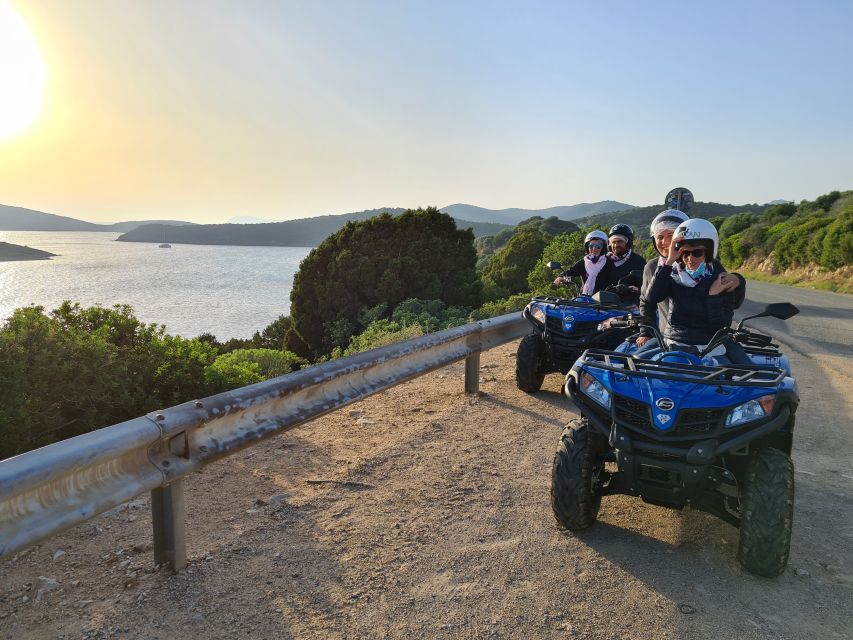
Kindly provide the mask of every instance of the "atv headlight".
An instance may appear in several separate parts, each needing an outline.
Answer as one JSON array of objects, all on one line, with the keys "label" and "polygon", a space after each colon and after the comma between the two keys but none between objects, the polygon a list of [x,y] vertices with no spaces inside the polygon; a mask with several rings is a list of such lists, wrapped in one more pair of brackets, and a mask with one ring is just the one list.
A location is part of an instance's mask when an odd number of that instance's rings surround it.
[{"label": "atv headlight", "polygon": [[734,408],[729,414],[725,423],[726,428],[740,425],[766,417],[772,413],[775,401],[775,395],[767,395],[751,400]]},{"label": "atv headlight", "polygon": [[587,372],[582,372],[580,378],[581,391],[603,407],[609,409],[611,404],[610,394],[605,387]]},{"label": "atv headlight", "polygon": [[546,322],[546,314],[543,308],[536,304],[530,304],[530,314],[533,318],[539,322],[544,325]]}]

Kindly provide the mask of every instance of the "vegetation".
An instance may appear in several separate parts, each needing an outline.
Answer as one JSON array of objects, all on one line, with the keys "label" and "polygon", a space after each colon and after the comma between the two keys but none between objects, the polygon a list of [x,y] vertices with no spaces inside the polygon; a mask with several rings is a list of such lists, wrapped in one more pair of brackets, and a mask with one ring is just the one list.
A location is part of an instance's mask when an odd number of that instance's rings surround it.
[{"label": "vegetation", "polygon": [[481,296],[481,285],[475,271],[476,255],[473,246],[473,233],[469,230],[460,231],[451,217],[432,208],[407,211],[398,217],[383,214],[360,222],[352,222],[327,238],[306,257],[295,277],[291,297],[291,324],[287,337],[288,348],[303,357],[313,359],[331,353],[335,347],[346,348],[351,337],[364,331],[373,321],[388,318],[388,312],[408,298],[439,299],[450,305],[477,306]]}]

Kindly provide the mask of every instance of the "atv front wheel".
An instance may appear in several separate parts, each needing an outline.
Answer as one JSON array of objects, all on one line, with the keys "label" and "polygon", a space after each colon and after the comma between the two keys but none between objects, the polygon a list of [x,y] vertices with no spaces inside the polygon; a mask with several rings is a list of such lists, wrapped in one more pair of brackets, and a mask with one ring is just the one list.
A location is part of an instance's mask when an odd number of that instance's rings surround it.
[{"label": "atv front wheel", "polygon": [[523,337],[518,347],[516,361],[516,380],[518,389],[528,393],[534,393],[540,391],[544,378],[542,363],[545,345],[541,336],[535,332]]},{"label": "atv front wheel", "polygon": [[551,506],[557,520],[568,529],[573,531],[587,528],[595,522],[600,507],[601,497],[595,486],[603,469],[604,461],[601,438],[591,432],[587,420],[583,418],[569,423],[563,431],[554,459],[552,469]]},{"label": "atv front wheel", "polygon": [[787,566],[792,528],[794,497],[794,468],[789,456],[774,448],[766,448],[756,451],[749,461],[745,480],[742,484],[740,536],[738,551],[738,561],[748,572],[767,577],[779,576]]}]

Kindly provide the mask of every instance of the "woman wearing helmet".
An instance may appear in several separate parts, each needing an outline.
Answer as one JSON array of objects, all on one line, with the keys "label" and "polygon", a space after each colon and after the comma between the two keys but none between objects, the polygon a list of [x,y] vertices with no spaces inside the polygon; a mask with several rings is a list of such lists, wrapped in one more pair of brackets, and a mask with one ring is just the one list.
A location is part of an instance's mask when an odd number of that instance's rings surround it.
[{"label": "woman wearing helmet", "polygon": [[[633,253],[633,246],[634,232],[628,224],[616,224],[610,230],[608,236],[608,242],[610,250],[608,257],[613,263],[614,267],[610,277],[610,284],[616,284],[620,280],[626,277],[633,271],[642,271],[645,266],[645,260],[639,255]],[[640,281],[635,282],[637,295],[639,293]]]},{"label": "woman wearing helmet", "polygon": [[716,331],[731,324],[734,309],[742,302],[745,291],[745,281],[741,276],[724,272],[716,260],[719,244],[716,228],[707,220],[696,218],[681,223],[676,229],[665,260],[657,268],[644,296],[645,303],[655,305],[668,299],[667,326],[663,334],[668,344],[695,345],[705,345],[710,341]]},{"label": "woman wearing helmet", "polygon": [[591,295],[603,289],[610,284],[613,265],[605,254],[608,237],[604,232],[596,230],[587,234],[584,241],[585,256],[571,267],[563,272],[554,280],[554,284],[558,286],[565,284],[567,279],[573,276],[579,276],[583,279],[582,295]]}]

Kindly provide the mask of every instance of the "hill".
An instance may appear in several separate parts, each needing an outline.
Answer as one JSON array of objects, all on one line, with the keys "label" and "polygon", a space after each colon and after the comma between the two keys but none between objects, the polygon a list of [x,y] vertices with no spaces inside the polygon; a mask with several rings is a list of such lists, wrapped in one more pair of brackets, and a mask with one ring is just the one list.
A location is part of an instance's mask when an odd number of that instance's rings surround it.
[{"label": "hill", "polygon": [[0,204],[0,230],[15,231],[89,231],[126,232],[144,224],[173,225],[190,225],[194,223],[169,220],[130,221],[111,224],[96,224],[69,217],[52,214],[21,207]]},{"label": "hill", "polygon": [[[648,234],[648,226],[654,217],[663,210],[662,204],[644,207],[636,207],[619,211],[614,211],[585,217],[574,220],[575,224],[582,228],[593,226],[609,227],[617,223],[627,224],[634,228],[635,233],[645,238]],[[764,212],[770,205],[749,204],[739,205],[722,204],[710,202],[696,202],[690,213],[691,217],[696,217],[708,219],[719,217],[727,217],[741,213],[748,212],[759,214]]]},{"label": "hill", "polygon": [[[329,215],[270,223],[196,225],[169,229],[166,240],[170,243],[220,245],[271,246],[300,246],[313,247],[318,245],[327,237],[342,228],[346,223],[365,220],[385,212],[396,216],[404,212],[404,208],[388,208],[334,215]],[[146,224],[120,236],[118,241],[143,242],[163,242],[162,226]],[[493,235],[510,226],[505,224],[476,222],[456,219],[458,229],[472,229],[475,236]]]},{"label": "hill", "polygon": [[608,212],[632,209],[633,205],[612,201],[601,201],[601,202],[552,207],[544,209],[528,209],[512,208],[497,210],[484,208],[466,204],[455,204],[444,207],[441,211],[450,215],[454,218],[477,222],[499,223],[514,226],[527,219],[537,216],[544,218],[556,217],[563,220],[573,220]]}]

